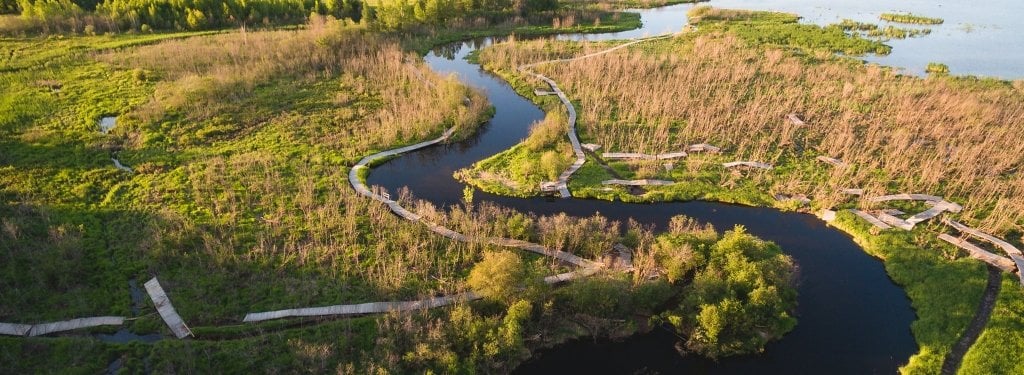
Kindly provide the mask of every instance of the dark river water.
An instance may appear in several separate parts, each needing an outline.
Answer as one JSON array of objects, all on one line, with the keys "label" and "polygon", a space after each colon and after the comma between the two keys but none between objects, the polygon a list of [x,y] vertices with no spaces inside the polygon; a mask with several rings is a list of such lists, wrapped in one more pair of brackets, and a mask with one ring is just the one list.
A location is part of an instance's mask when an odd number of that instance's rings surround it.
[{"label": "dark river water", "polygon": [[[611,219],[624,222],[630,218],[662,229],[672,216],[682,214],[713,224],[721,231],[740,223],[751,233],[777,243],[798,263],[800,270],[798,326],[781,340],[770,344],[763,354],[723,359],[715,362],[691,356],[682,358],[673,348],[677,337],[660,329],[616,341],[584,339],[570,342],[538,353],[516,371],[523,373],[803,373],[893,373],[918,350],[909,327],[915,316],[904,291],[889,279],[880,261],[867,255],[846,235],[808,214],[706,202],[685,202],[642,204],[575,199],[509,198],[476,191],[473,200],[492,202],[524,212],[588,216],[598,212]],[[419,150],[374,168],[367,181],[393,192],[405,186],[417,197],[443,207],[459,203],[464,186],[452,177],[452,172],[516,145],[527,135],[530,124],[543,118],[543,112],[501,80],[463,59],[469,52],[494,42],[490,38],[445,46],[424,57],[427,63],[441,75],[454,74],[464,83],[482,90],[497,110],[493,118],[474,136],[466,141]],[[679,30],[684,23],[686,6],[677,6],[642,12],[645,28],[615,35],[561,36],[572,39],[622,39]]]}]

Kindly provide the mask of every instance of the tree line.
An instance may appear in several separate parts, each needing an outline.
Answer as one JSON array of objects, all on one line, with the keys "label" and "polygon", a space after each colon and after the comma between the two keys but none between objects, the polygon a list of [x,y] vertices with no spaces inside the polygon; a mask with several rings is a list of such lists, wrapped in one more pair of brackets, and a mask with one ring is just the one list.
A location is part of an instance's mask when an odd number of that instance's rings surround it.
[{"label": "tree line", "polygon": [[357,22],[372,23],[386,30],[396,30],[424,26],[440,26],[453,19],[474,16],[503,16],[520,15],[533,11],[551,10],[558,6],[557,0],[382,0],[371,6],[361,0],[120,0],[0,0],[0,14],[20,14],[21,29],[60,33],[71,32],[172,30],[199,30],[252,25],[291,24],[304,22],[312,14]]}]

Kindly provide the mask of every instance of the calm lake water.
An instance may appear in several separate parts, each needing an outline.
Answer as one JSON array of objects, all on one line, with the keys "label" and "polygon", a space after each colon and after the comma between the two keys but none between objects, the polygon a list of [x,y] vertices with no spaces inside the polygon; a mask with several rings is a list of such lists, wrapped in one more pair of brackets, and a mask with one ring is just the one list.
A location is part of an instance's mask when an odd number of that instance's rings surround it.
[{"label": "calm lake water", "polygon": [[[673,347],[678,338],[661,329],[616,341],[583,339],[540,352],[516,371],[523,373],[830,373],[893,373],[918,350],[909,328],[915,317],[904,292],[888,278],[881,263],[865,253],[847,236],[810,215],[707,202],[679,202],[656,204],[633,204],[592,200],[503,197],[476,191],[475,200],[492,202],[525,212],[587,216],[597,213],[623,222],[631,218],[662,229],[673,215],[684,214],[713,224],[722,231],[743,224],[751,233],[775,242],[797,261],[800,269],[798,327],[783,339],[769,345],[763,354],[724,359],[716,362],[694,357],[680,357]],[[805,17],[803,22],[822,24],[835,23],[844,18],[877,23],[881,12],[906,11],[947,20],[943,25],[929,26],[933,31],[930,36],[891,42],[893,53],[888,56],[868,56],[863,59],[902,68],[909,74],[920,74],[927,62],[946,62],[954,73],[1016,78],[1024,76],[1024,49],[1021,45],[1021,25],[1011,19],[1023,10],[1022,3],[1003,1],[979,4],[908,1],[893,3],[872,0],[853,2],[776,1],[716,0],[709,4],[719,7],[774,10],[797,13]],[[470,52],[496,42],[489,37],[440,47],[424,58],[438,74],[455,74],[462,82],[482,90],[496,109],[495,115],[476,135],[465,141],[426,149],[397,158],[374,169],[367,182],[394,191],[407,186],[414,195],[442,207],[459,203],[464,186],[453,179],[452,172],[513,146],[526,136],[530,124],[543,118],[543,111],[517,94],[504,82],[463,59]],[[680,5],[641,11],[644,28],[620,33],[593,35],[561,35],[558,39],[583,40],[628,39],[677,31],[686,24],[685,12],[693,5]]]}]

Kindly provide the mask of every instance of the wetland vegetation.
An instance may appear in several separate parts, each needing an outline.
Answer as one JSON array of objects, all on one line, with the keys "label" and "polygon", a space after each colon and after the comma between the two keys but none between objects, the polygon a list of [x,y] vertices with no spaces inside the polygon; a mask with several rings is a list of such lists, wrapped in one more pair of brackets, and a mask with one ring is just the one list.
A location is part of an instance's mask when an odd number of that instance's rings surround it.
[{"label": "wetland vegetation", "polygon": [[[169,332],[146,298],[136,316],[128,282],[158,276],[197,339],[106,344],[84,334],[112,332],[108,327],[44,338],[0,337],[0,367],[15,372],[100,372],[110,367],[129,372],[509,373],[535,350],[583,336],[620,337],[658,327],[670,327],[682,338],[686,352],[716,358],[759,352],[796,326],[798,267],[778,246],[747,233],[741,225],[724,232],[685,216],[674,217],[663,234],[635,222],[616,222],[602,216],[536,215],[475,201],[470,188],[459,205],[439,208],[407,191],[392,192],[394,199],[429,221],[474,237],[521,239],[613,266],[616,243],[632,249],[631,273],[609,267],[589,277],[552,288],[543,278],[569,269],[549,258],[478,243],[450,241],[356,193],[347,183],[349,168],[365,155],[431,139],[453,127],[456,140],[467,139],[493,112],[483,93],[427,69],[419,54],[438,43],[483,35],[532,35],[623,30],[638,26],[640,18],[616,9],[692,2],[675,0],[583,2],[527,1],[289,1],[209,2],[24,0],[1,2],[0,69],[0,321],[30,323],[100,315],[130,316],[126,328],[137,334]],[[697,30],[591,59],[536,68],[562,85],[580,111],[579,136],[610,151],[659,153],[706,141],[724,148],[721,154],[693,154],[667,169],[662,162],[605,162],[595,153],[569,183],[575,197],[643,202],[698,199],[802,209],[771,197],[776,193],[813,195],[815,207],[854,207],[851,199],[835,191],[856,185],[874,193],[907,189],[944,195],[964,204],[963,220],[1018,241],[1024,219],[1024,180],[1018,171],[1024,151],[1014,139],[1024,105],[1020,83],[958,77],[910,78],[834,55],[885,54],[891,48],[875,37],[896,38],[902,32],[859,25],[821,27],[798,23],[797,15],[697,7],[690,14]],[[933,374],[972,316],[985,282],[984,268],[928,234],[939,225],[877,235],[851,214],[841,213],[834,225],[853,235],[868,253],[882,259],[893,280],[905,288],[919,316],[911,328],[921,348],[902,371]],[[491,46],[477,58],[548,112],[521,144],[455,174],[488,193],[533,196],[540,182],[554,180],[573,160],[557,98],[532,96],[539,83],[515,72],[519,64],[598,51],[614,44],[529,40]],[[1019,285],[1007,276],[990,323],[963,361],[965,373],[1019,372],[1012,358],[1022,345]],[[239,325],[245,312],[347,303],[423,298],[471,290],[485,298],[430,310],[336,319],[310,318]],[[614,176],[686,181],[637,193],[599,185]],[[720,165],[737,157],[774,163],[771,171],[728,171]],[[839,157],[856,167],[827,169],[813,158],[824,154]],[[783,120],[792,111],[810,123],[801,127]],[[121,171],[110,163],[113,154],[135,172]],[[117,126],[101,132],[99,122],[116,116]]]}]

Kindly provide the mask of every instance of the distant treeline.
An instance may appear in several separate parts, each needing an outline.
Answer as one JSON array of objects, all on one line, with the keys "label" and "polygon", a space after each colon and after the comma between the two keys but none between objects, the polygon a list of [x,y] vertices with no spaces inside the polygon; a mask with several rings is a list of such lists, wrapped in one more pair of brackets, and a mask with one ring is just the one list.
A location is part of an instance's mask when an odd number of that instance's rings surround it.
[{"label": "distant treeline", "polygon": [[557,7],[557,0],[380,0],[373,4],[364,4],[364,0],[226,0],[222,1],[204,0],[0,0],[0,14],[21,14],[19,18],[8,17],[0,28],[10,31],[73,32],[125,31],[129,30],[146,31],[157,29],[170,30],[194,30],[252,25],[284,24],[304,22],[312,13],[356,22],[371,21],[385,29],[399,29],[424,25],[440,25],[454,18],[464,18],[468,16],[501,14],[516,15],[535,10],[549,10]]}]

